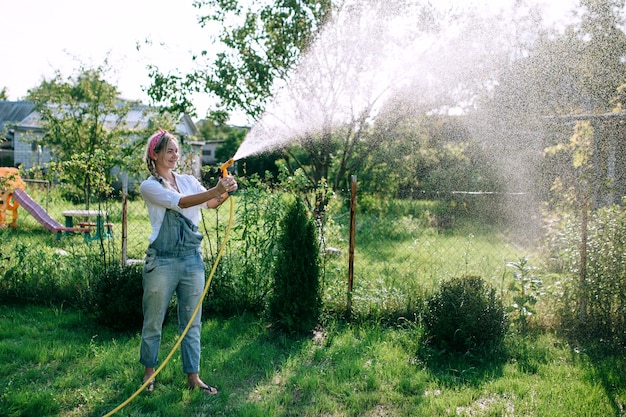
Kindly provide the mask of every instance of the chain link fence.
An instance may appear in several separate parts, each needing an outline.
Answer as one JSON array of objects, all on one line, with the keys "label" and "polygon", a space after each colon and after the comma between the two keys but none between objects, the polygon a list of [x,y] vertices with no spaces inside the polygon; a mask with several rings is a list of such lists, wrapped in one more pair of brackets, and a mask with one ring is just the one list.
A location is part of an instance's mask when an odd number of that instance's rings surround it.
[{"label": "chain link fence", "polygon": [[[551,217],[544,217],[529,195],[521,194],[443,192],[421,195],[419,199],[381,199],[356,190],[352,199],[338,195],[329,203],[320,237],[322,245],[322,287],[324,314],[379,320],[412,319],[423,311],[425,301],[444,280],[465,276],[481,277],[500,293],[505,306],[522,325],[531,314],[543,325],[550,326],[565,318],[564,326],[599,339],[625,343],[626,257],[626,211],[623,206],[589,207],[583,202],[569,201],[569,209],[552,210]],[[264,312],[272,286],[272,269],[286,195],[257,184],[242,186],[233,199],[216,210],[204,210],[200,228],[203,234],[202,249],[208,271],[213,272],[209,295],[203,306],[205,312],[232,315],[243,311]],[[31,244],[53,247],[60,256],[53,257],[54,261],[79,267],[62,269],[87,286],[92,282],[90,272],[102,270],[103,262],[141,264],[152,227],[142,197],[133,191],[128,198],[117,196],[86,205],[73,203],[61,197],[58,187],[45,181],[25,181],[27,194],[52,218],[62,224],[84,222],[94,224],[94,219],[68,215],[67,211],[94,210],[104,213],[103,221],[111,225],[111,234],[95,239],[97,227],[91,225],[89,233],[53,234],[22,206],[18,207],[15,231],[11,232],[12,242],[17,242],[16,253],[3,253],[5,259],[22,256],[25,247],[19,247],[22,237]],[[18,268],[45,274],[37,265],[17,264]],[[218,251],[225,241],[224,251],[219,263],[215,262]],[[232,226],[230,238],[225,239],[228,224]]]},{"label": "chain link fence", "polygon": [[[538,215],[524,194],[501,195],[490,193],[432,193],[419,200],[390,202],[384,207],[373,208],[369,197],[359,195],[357,188],[354,213],[350,213],[350,204],[342,204],[338,210],[330,210],[327,223],[322,233],[323,244],[323,279],[331,308],[342,309],[349,303],[366,314],[378,311],[411,309],[411,305],[419,301],[415,294],[432,287],[444,279],[464,275],[475,275],[488,279],[504,292],[513,272],[509,264],[528,256],[535,265],[545,266],[547,262],[541,250],[541,237]],[[122,263],[142,262],[151,229],[145,205],[136,191],[125,199],[120,195],[90,204],[74,204],[59,197],[55,185],[47,182],[26,180],[26,191],[50,216],[63,224],[82,221],[94,222],[94,218],[66,217],[67,210],[102,210],[113,234],[102,240],[94,239],[86,244],[99,245]],[[280,217],[276,207],[258,207],[258,195],[241,189],[235,196],[234,229],[221,270],[223,274],[236,271],[227,263],[240,262],[256,243],[241,238],[249,225],[242,224],[243,210],[253,210],[265,224],[266,230],[257,232],[262,236],[277,228]],[[205,210],[201,230],[204,234],[203,251],[207,259],[214,258],[221,243],[230,214],[228,203],[215,210]],[[49,234],[51,239],[57,239],[21,206],[18,210],[18,229]],[[57,245],[62,248],[85,244],[89,239],[82,234],[60,235]],[[271,257],[271,249],[257,249],[256,257]],[[510,219],[511,206],[516,208],[517,218]],[[253,273],[269,274],[268,267]],[[354,235],[352,248],[350,236],[352,223]],[[349,281],[353,290],[348,294]],[[259,245],[265,245],[261,238]]]},{"label": "chain link fence", "polygon": [[[457,192],[435,192],[421,195],[419,200],[392,200],[379,211],[371,206],[367,196],[361,195],[356,190],[354,213],[346,211],[338,216],[354,215],[354,247],[350,248],[349,223],[346,219],[342,219],[339,236],[328,240],[339,246],[328,248],[326,253],[339,258],[329,261],[325,270],[325,280],[334,280],[338,285],[326,286],[337,291],[332,298],[340,300],[345,289],[341,284],[345,279],[352,291],[344,302],[362,315],[387,316],[396,312],[419,311],[421,302],[441,281],[460,276],[478,276],[484,278],[504,295],[514,277],[516,264],[528,261],[536,268],[547,269],[549,262],[543,249],[541,217],[537,206],[529,196],[523,193]],[[353,266],[347,265],[351,257]]]}]

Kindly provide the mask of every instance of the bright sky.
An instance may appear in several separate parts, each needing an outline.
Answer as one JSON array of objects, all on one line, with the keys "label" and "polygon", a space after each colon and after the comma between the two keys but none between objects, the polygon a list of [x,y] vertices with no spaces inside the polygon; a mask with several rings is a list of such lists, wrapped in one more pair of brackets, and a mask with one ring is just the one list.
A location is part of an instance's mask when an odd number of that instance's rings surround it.
[{"label": "bright sky", "polygon": [[[103,2],[84,0],[0,0],[0,90],[6,86],[9,100],[18,100],[24,97],[28,89],[38,86],[43,78],[50,79],[58,69],[65,79],[83,64],[87,69],[103,65],[107,56],[112,70],[108,81],[117,86],[124,98],[138,99],[147,104],[148,98],[141,88],[150,84],[147,65],[157,65],[162,71],[179,69],[185,72],[192,69],[191,52],[210,48],[209,30],[201,28],[197,20],[199,10],[192,7],[192,0],[110,0]],[[198,116],[203,117],[208,105],[208,98],[199,96],[193,100],[198,108]],[[140,52],[135,48],[138,43],[142,45]],[[145,44],[146,39],[152,42],[149,46]]]},{"label": "bright sky", "polygon": [[[192,0],[109,0],[105,2],[97,2],[93,0],[0,0],[0,90],[6,86],[9,100],[23,99],[28,89],[38,86],[43,78],[50,79],[58,69],[64,78],[74,74],[81,64],[87,68],[94,68],[103,64],[107,56],[113,72],[109,76],[108,81],[117,86],[124,98],[140,100],[147,104],[148,98],[141,88],[151,84],[146,66],[155,65],[162,71],[181,70],[184,74],[192,69],[191,53],[210,48],[209,29],[202,29],[196,20],[199,10],[192,7]],[[198,95],[193,98],[200,119],[204,116],[209,104],[207,95]],[[573,0],[534,0],[544,4],[567,4]],[[481,3],[501,5],[502,0],[472,0]],[[135,47],[138,43],[143,45],[139,52]],[[145,44],[146,39],[152,42],[149,46]],[[453,3],[465,0],[447,0]]]}]

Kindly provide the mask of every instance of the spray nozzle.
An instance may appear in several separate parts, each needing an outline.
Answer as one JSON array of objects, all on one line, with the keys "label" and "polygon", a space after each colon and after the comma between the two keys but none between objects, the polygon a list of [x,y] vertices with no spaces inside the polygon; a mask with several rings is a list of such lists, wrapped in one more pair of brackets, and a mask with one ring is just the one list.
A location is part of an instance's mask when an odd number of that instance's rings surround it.
[{"label": "spray nozzle", "polygon": [[[223,178],[227,176],[228,174],[228,170],[227,172],[228,167],[232,165],[234,162],[234,158],[231,158],[223,164],[221,165],[219,169],[222,171],[222,176]],[[229,195],[231,195],[234,193],[230,192],[229,191]]]},{"label": "spray nozzle", "polygon": [[219,169],[222,171],[222,177],[226,177],[228,174],[227,170],[229,166],[231,166],[234,162],[234,158],[231,158],[223,164],[221,166]]}]

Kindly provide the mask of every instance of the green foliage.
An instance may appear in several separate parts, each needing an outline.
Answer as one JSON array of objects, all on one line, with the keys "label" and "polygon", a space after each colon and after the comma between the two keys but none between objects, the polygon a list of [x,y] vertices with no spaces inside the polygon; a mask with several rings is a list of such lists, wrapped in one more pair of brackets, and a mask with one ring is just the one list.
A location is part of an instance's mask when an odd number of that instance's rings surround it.
[{"label": "green foliage", "polygon": [[545,180],[550,184],[550,192],[547,199],[552,210],[559,211],[568,211],[578,208],[583,194],[588,191],[596,174],[593,164],[594,132],[592,125],[588,120],[576,124],[567,142],[545,148],[542,169]]},{"label": "green foliage", "polygon": [[562,329],[571,336],[582,341],[599,342],[614,346],[623,346],[626,342],[626,256],[626,210],[621,206],[608,206],[596,211],[590,216],[587,231],[586,264],[584,280],[580,276],[581,265],[580,244],[581,240],[580,223],[575,217],[569,216],[570,221],[562,223],[558,234],[550,241],[554,244],[551,251],[559,254],[563,260],[563,266],[571,278],[566,281],[559,312]]},{"label": "green foliage", "polygon": [[[355,167],[358,171],[360,201],[365,209],[381,209],[390,196],[401,196],[405,198],[436,199],[440,201],[440,210],[434,216],[442,229],[449,228],[455,218],[469,215],[490,220],[503,220],[506,216],[503,206],[503,198],[499,193],[504,189],[503,180],[490,160],[490,156],[472,137],[467,121],[443,116],[426,116],[409,114],[393,127],[393,135],[385,140],[385,145],[374,149],[367,155],[356,153],[355,157],[363,161]],[[381,126],[375,125],[369,134],[374,137],[380,133]],[[479,197],[462,192],[489,192],[490,194]],[[377,201],[367,198],[371,194]],[[384,125],[386,120],[378,122]]]},{"label": "green foliage", "polygon": [[283,157],[282,152],[278,151],[269,152],[269,151],[259,155],[255,155],[243,158],[237,161],[238,172],[239,174],[248,175],[256,174],[262,177],[266,181],[271,183],[276,181],[276,178],[279,174],[278,161]]},{"label": "green foliage", "polygon": [[509,316],[513,322],[517,324],[522,332],[528,331],[528,318],[532,315],[536,314],[534,307],[538,300],[539,292],[542,286],[542,281],[533,275],[534,268],[528,264],[528,257],[523,257],[517,262],[508,262],[507,266],[514,268],[514,279],[508,287],[509,292],[513,294],[513,305],[507,309],[507,313],[515,313],[514,317]]},{"label": "green foliage", "polygon": [[277,250],[273,274],[273,290],[269,305],[269,315],[271,320],[276,323],[279,328],[288,332],[303,333],[310,331],[317,325],[321,310],[320,266],[319,251],[316,228],[313,218],[307,213],[305,205],[300,198],[296,198],[287,208],[281,223],[280,233],[277,244]]},{"label": "green foliage", "polygon": [[50,148],[57,162],[49,165],[51,174],[60,175],[68,188],[67,192],[69,196],[80,196],[81,201],[88,202],[92,196],[106,194],[112,181],[111,174],[114,167],[127,168],[129,149],[134,149],[130,144],[130,131],[137,126],[129,126],[125,117],[130,110],[132,103],[119,101],[117,88],[105,81],[106,66],[89,69],[81,68],[76,77],[69,77],[66,81],[58,72],[53,79],[44,81],[36,88],[29,91],[28,99],[33,102],[42,120],[46,133],[38,144]]},{"label": "green foliage", "polygon": [[[299,1],[282,0],[273,2],[248,2],[217,0],[197,0],[193,3],[201,11],[200,25],[222,28],[217,38],[223,49],[214,61],[199,64],[197,68],[209,68],[210,72],[200,70],[184,76],[163,74],[156,68],[151,68],[152,85],[147,91],[156,102],[168,102],[170,109],[190,111],[193,107],[186,93],[193,91],[203,91],[219,99],[220,104],[215,114],[242,109],[247,115],[258,116],[263,112],[266,101],[272,94],[272,88],[277,80],[284,78],[286,73],[297,63],[301,53],[308,45],[315,31],[320,27],[332,4],[327,1]],[[210,55],[207,51],[194,51],[193,60],[200,62]]]},{"label": "green foliage", "polygon": [[143,290],[142,283],[142,274],[143,264],[123,266],[116,263],[107,267],[92,280],[88,307],[87,311],[93,315],[98,324],[120,331],[136,331],[141,329],[143,320],[142,301]]},{"label": "green foliage", "polygon": [[87,296],[88,286],[87,278],[93,271],[97,271],[97,260],[89,255],[82,257],[76,257],[63,251],[53,251],[41,245],[18,242],[10,250],[7,245],[3,245],[2,255],[0,259],[0,300],[13,303],[31,303],[41,305],[55,305],[68,304],[80,309]]},{"label": "green foliage", "polygon": [[[588,156],[592,137],[582,137],[581,122],[574,129],[565,117],[578,114],[604,114],[622,108],[624,94],[617,88],[623,83],[626,64],[622,58],[626,52],[626,35],[623,30],[624,23],[623,0],[604,1],[584,0],[577,3],[575,10],[576,17],[560,33],[538,32],[533,27],[520,27],[519,30],[532,34],[527,45],[523,46],[524,53],[498,76],[498,83],[490,97],[484,97],[479,113],[482,117],[478,127],[481,141],[488,143],[499,163],[518,182],[520,190],[526,187],[547,200],[550,187],[559,187],[557,199],[562,205],[563,195],[572,196],[583,191],[579,187],[583,181],[591,189],[605,191],[607,174],[596,175],[592,166],[581,167],[580,162]],[[550,146],[545,159],[538,168],[535,150],[527,144],[534,140],[537,132],[542,132],[544,146]],[[617,130],[612,123],[594,123],[603,130],[598,136],[608,140]],[[518,21],[525,26],[538,26],[530,19]],[[578,136],[576,144],[571,141],[573,135]],[[576,149],[571,145],[587,147]],[[594,158],[604,159],[597,153]]]},{"label": "green foliage", "polygon": [[430,346],[454,353],[464,353],[484,348],[493,348],[498,346],[502,341],[507,331],[508,321],[501,301],[496,295],[495,289],[486,284],[482,278],[475,276],[455,278],[442,282],[439,289],[427,300],[425,310],[422,318],[425,330],[425,339]]},{"label": "green foliage", "polygon": [[66,160],[61,160],[57,162],[51,162],[47,165],[51,172],[57,174],[57,179],[60,183],[61,192],[64,198],[75,203],[86,202],[85,190],[90,187],[90,194],[105,196],[111,192],[111,188],[106,175],[102,170],[102,166],[106,158],[106,151],[100,149],[95,151],[91,156],[84,153],[77,153],[72,155]]},{"label": "green foliage", "polygon": [[[284,213],[285,206],[280,193],[274,192],[256,175],[239,178],[239,189],[233,197],[236,202],[235,222],[228,244],[228,255],[220,261],[210,291],[210,295],[203,305],[204,311],[226,315],[241,313],[245,311],[260,313],[266,310],[267,298],[271,285],[271,272],[274,262],[275,250],[281,213]],[[216,233],[206,226],[205,229],[209,235]],[[212,262],[217,253],[213,253],[207,262]],[[216,252],[218,248],[211,248]]]}]

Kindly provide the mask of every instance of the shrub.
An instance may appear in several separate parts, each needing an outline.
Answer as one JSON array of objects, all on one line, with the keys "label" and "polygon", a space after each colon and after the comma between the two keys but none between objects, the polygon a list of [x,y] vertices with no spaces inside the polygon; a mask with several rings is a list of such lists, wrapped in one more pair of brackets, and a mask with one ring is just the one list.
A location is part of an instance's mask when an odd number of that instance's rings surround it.
[{"label": "shrub", "polygon": [[423,320],[426,341],[432,347],[455,353],[464,353],[474,349],[496,347],[502,340],[507,330],[508,322],[501,299],[497,298],[495,289],[487,286],[482,278],[474,276],[467,276],[453,279],[443,282],[437,292],[427,299]]},{"label": "shrub", "polygon": [[269,306],[269,313],[271,320],[275,322],[279,328],[288,332],[303,333],[312,330],[318,322],[321,310],[319,249],[315,223],[312,217],[307,214],[305,206],[301,199],[297,198],[288,208],[281,222],[281,228],[277,245],[277,254],[274,266],[274,274],[273,291]]},{"label": "shrub", "polygon": [[89,312],[93,314],[97,323],[121,331],[135,331],[141,329],[143,320],[142,303],[143,290],[142,285],[142,264],[126,266],[116,265],[110,266],[100,273],[92,284],[89,308]]},{"label": "shrub", "polygon": [[559,251],[564,259],[568,260],[569,278],[564,285],[564,291],[559,307],[560,329],[571,337],[580,341],[593,342],[599,341],[620,348],[626,344],[626,210],[619,206],[606,206],[591,213],[587,227],[586,266],[584,280],[580,278],[581,263],[580,258],[580,222],[575,219],[561,225],[554,234],[561,239],[553,239],[560,245],[553,245],[553,251]]}]

